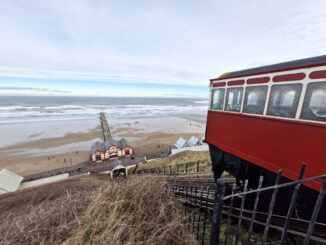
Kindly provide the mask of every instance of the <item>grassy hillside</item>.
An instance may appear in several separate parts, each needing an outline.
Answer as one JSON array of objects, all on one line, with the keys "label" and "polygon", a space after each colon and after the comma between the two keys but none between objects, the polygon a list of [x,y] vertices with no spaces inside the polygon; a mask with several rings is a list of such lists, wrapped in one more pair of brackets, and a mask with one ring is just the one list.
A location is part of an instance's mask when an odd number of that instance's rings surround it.
[{"label": "grassy hillside", "polygon": [[88,176],[69,180],[0,196],[0,244],[196,244],[194,237],[187,230],[182,221],[181,212],[177,212],[181,207],[174,199],[173,195],[165,188],[163,183],[154,178],[133,176],[124,182],[109,181],[107,176]]},{"label": "grassy hillside", "polygon": [[202,151],[198,152],[190,151],[186,151],[164,158],[162,158],[151,160],[144,164],[142,164],[138,166],[138,170],[144,169],[157,168],[161,168],[166,167],[166,171],[168,171],[168,167],[171,166],[173,171],[177,170],[176,169],[176,165],[179,165],[179,170],[180,172],[185,171],[185,164],[188,163],[188,171],[195,171],[196,169],[196,162],[199,161],[200,163],[200,169],[198,170],[202,171],[211,170],[211,162],[210,158],[209,151]]}]

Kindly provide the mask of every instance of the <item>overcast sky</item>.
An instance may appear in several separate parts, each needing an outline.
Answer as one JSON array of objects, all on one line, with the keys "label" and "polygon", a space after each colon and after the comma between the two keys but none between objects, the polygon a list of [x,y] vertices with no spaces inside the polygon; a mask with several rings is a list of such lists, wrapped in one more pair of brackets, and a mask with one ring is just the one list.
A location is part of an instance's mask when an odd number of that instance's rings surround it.
[{"label": "overcast sky", "polygon": [[0,94],[61,95],[135,96],[208,97],[208,80],[225,72],[280,62],[326,54],[326,0],[307,1],[303,0],[214,0],[161,0],[138,1],[133,0],[99,1],[47,0],[2,0],[0,4]]}]

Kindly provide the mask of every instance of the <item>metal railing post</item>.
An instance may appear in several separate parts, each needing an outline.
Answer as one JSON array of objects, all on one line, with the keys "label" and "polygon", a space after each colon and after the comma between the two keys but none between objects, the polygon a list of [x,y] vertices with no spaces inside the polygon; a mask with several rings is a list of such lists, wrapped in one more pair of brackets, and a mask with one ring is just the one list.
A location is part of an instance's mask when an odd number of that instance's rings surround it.
[{"label": "metal railing post", "polygon": [[251,233],[252,235],[255,220],[256,216],[256,213],[258,205],[260,194],[260,190],[262,186],[263,182],[263,176],[260,176],[257,192],[255,200],[254,207],[250,224],[250,226],[248,234],[247,244],[249,245],[250,243]]},{"label": "metal railing post", "polygon": [[212,221],[211,238],[210,244],[213,245],[218,245],[219,243],[220,232],[222,215],[223,203],[223,199],[225,191],[225,183],[223,179],[218,179],[216,182],[216,188],[214,200],[213,211]]},{"label": "metal railing post", "polygon": [[198,174],[199,171],[199,159],[197,162],[197,169],[196,170]]},{"label": "metal railing post", "polygon": [[187,210],[188,196],[188,186],[186,186],[185,202],[185,217],[187,214]]},{"label": "metal railing post", "polygon": [[202,245],[204,245],[205,241],[206,230],[206,226],[208,213],[208,201],[210,188],[211,187],[207,186],[207,191],[205,203],[205,211],[204,222],[203,226],[202,239]]},{"label": "metal railing post", "polygon": [[[188,201],[189,199],[189,203],[191,207],[193,205],[192,202],[191,198],[192,198],[193,187],[191,185],[190,188],[190,195]],[[191,226],[191,216],[192,214],[190,210],[189,220],[188,221],[188,226],[190,232]]]},{"label": "metal railing post", "polygon": [[201,214],[200,210],[202,207],[203,190],[203,186],[201,186],[200,200],[199,209],[198,217],[197,228],[197,235],[196,237],[199,242],[199,232],[200,224]]},{"label": "metal railing post", "polygon": [[193,213],[193,225],[192,229],[194,232],[195,226],[196,217],[197,209],[197,192],[198,188],[196,186],[195,188],[195,202],[194,200],[195,211]]},{"label": "metal railing post", "polygon": [[315,205],[309,225],[304,243],[304,245],[309,245],[310,243],[311,236],[320,210],[320,208],[322,204],[325,193],[326,187],[326,179],[325,177],[319,194]]},{"label": "metal railing post", "polygon": [[271,219],[273,211],[276,198],[278,190],[278,186],[281,179],[282,174],[282,170],[279,170],[276,180],[275,184],[275,188],[274,188],[270,205],[265,227],[263,235],[261,244],[264,245],[266,241]]},{"label": "metal railing post", "polygon": [[231,217],[233,205],[234,195],[233,197],[235,190],[236,186],[235,182],[232,187],[232,196],[230,202],[227,221],[227,226],[226,230],[225,237],[224,245],[227,245],[227,241],[230,228]]},{"label": "metal railing post", "polygon": [[[243,213],[244,205],[246,196],[247,195],[243,194],[241,204],[240,212],[238,220],[237,230],[236,233],[236,237],[235,244],[237,245],[239,240],[241,225]],[[248,180],[245,180],[245,184],[244,187],[243,192],[246,192],[247,190],[248,184]]]},{"label": "metal railing post", "polygon": [[[291,217],[293,213],[296,202],[297,196],[301,185],[300,183],[296,185],[292,195],[292,197],[288,211],[282,235],[280,244],[284,244],[287,237],[287,232],[290,222]],[[301,180],[303,177],[306,166],[306,165],[304,162],[302,165],[298,179],[299,180]]]}]

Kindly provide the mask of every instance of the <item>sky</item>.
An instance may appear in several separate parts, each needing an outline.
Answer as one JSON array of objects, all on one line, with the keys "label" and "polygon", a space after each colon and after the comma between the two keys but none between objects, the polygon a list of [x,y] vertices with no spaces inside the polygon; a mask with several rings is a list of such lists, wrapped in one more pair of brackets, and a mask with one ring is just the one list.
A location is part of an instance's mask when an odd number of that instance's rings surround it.
[{"label": "sky", "polygon": [[57,0],[53,1],[33,0],[0,0],[0,95],[39,95],[84,96],[137,96],[172,97],[196,97],[207,98],[209,79],[217,77],[226,72],[326,54],[326,0],[307,1],[303,0],[230,0],[226,1],[210,0],[125,0],[121,1],[101,0]]}]

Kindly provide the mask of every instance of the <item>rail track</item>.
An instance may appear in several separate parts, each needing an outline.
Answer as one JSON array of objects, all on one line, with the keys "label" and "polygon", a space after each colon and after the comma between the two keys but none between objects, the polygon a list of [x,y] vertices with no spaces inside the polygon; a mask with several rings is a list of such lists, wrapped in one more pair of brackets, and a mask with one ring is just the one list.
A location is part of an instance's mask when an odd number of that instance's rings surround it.
[{"label": "rail track", "polygon": [[[196,187],[200,188],[201,186],[205,186],[205,187],[209,186],[211,191],[215,190],[216,185],[214,177],[212,173],[212,171],[203,171],[201,172],[176,173],[168,174],[158,175],[165,179],[169,184],[176,184],[180,185]],[[228,186],[232,186],[233,183],[237,180],[233,177],[228,177],[223,178],[223,179]]]},{"label": "rail track", "polygon": [[[190,178],[182,177],[180,178],[167,178],[167,182],[169,183],[171,189],[176,197],[187,206],[202,209],[206,209],[213,210],[215,191],[214,192],[215,186],[214,178],[210,177],[192,177]],[[296,236],[305,237],[309,225],[309,221],[295,218],[291,218],[288,233]],[[319,223],[315,223],[315,227],[311,238],[312,240],[326,244],[326,224]],[[273,214],[271,218],[270,229],[282,232],[287,217]],[[268,214],[263,212],[256,212],[256,217],[254,221],[256,226],[265,226],[267,217]],[[250,222],[253,212],[247,209],[242,209],[242,219]],[[230,214],[232,218],[238,218],[241,210],[240,208],[235,206],[231,208]],[[224,206],[222,214],[226,217],[229,213],[229,206]],[[232,178],[226,178],[226,183],[232,184],[235,180]],[[202,186],[209,187],[204,190]]]}]

